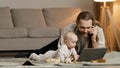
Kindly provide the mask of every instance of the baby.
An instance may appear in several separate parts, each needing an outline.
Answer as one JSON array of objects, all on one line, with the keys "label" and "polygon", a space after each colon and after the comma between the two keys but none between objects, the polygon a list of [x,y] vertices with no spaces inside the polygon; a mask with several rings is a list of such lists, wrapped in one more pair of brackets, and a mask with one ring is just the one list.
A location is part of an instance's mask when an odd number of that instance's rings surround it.
[{"label": "baby", "polygon": [[76,43],[78,39],[76,34],[73,32],[68,32],[66,33],[65,33],[63,37],[64,41],[64,45],[60,46],[61,47],[57,49],[59,50],[53,51],[55,50],[50,50],[48,51],[44,54],[40,54],[38,55],[34,53],[31,54],[29,58],[33,60],[44,60],[48,58],[57,58],[55,57],[60,58],[60,62],[63,62],[70,63],[72,59],[75,63],[78,58],[78,56],[74,47],[76,46]]}]

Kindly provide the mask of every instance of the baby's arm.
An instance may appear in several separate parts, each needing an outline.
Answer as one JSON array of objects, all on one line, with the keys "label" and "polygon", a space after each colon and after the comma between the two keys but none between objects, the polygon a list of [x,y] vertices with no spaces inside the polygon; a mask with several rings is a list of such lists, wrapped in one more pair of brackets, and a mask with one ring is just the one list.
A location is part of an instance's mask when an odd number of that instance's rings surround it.
[{"label": "baby's arm", "polygon": [[57,57],[59,57],[61,62],[64,62],[65,58],[65,54],[63,46],[58,50]]},{"label": "baby's arm", "polygon": [[73,61],[76,62],[78,60],[79,56],[80,55],[75,54],[74,56],[73,54]]},{"label": "baby's arm", "polygon": [[59,57],[61,62],[64,62],[65,58],[65,57],[64,53],[60,52],[58,53],[58,57]]},{"label": "baby's arm", "polygon": [[70,58],[67,53],[68,51],[67,46],[66,45],[62,45],[58,51],[58,57],[60,58],[61,62],[66,62],[66,58]]},{"label": "baby's arm", "polygon": [[79,56],[76,51],[74,47],[72,50],[73,61],[76,62],[78,60]]}]

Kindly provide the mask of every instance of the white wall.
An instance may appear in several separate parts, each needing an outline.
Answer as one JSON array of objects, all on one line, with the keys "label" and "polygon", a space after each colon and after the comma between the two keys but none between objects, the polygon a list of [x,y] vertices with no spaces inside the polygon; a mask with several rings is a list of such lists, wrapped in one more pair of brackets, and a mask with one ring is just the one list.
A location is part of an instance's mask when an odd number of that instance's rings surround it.
[{"label": "white wall", "polygon": [[57,6],[57,8],[72,7],[77,7],[83,9],[81,10],[86,10],[92,12],[92,14],[94,9],[93,4],[93,0],[0,0],[0,7],[4,7],[19,8],[56,8]]}]

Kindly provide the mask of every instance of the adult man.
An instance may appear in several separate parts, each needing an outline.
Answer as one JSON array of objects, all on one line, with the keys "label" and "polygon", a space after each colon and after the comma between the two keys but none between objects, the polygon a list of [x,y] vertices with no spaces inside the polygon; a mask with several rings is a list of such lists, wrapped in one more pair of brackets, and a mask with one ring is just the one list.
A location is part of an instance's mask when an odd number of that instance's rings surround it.
[{"label": "adult man", "polygon": [[[105,40],[103,31],[101,27],[97,25],[99,24],[96,22],[95,21],[94,17],[91,13],[87,12],[80,12],[82,13],[78,14],[76,21],[76,23],[73,23],[69,25],[63,30],[62,34],[63,34],[69,31],[74,31],[78,37],[78,41],[76,46],[76,50],[78,54],[80,54],[83,48],[96,48],[105,47]],[[63,42],[62,35],[59,43],[58,46],[62,45],[60,44],[65,44]]]}]

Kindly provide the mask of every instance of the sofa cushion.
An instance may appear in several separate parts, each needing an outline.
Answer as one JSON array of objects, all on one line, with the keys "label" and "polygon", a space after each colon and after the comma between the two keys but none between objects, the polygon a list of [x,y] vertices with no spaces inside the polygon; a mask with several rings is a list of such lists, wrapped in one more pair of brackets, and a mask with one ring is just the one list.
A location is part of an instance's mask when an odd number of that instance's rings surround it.
[{"label": "sofa cushion", "polygon": [[58,28],[48,27],[46,28],[30,28],[28,32],[29,33],[29,37],[39,37],[44,38],[53,37],[57,37],[61,34],[60,33]]},{"label": "sofa cushion", "polygon": [[27,29],[23,28],[3,28],[5,29],[0,29],[0,38],[14,38],[23,37],[27,37],[28,36],[28,32]]},{"label": "sofa cushion", "polygon": [[13,20],[16,27],[29,27],[27,28],[34,27],[42,27],[40,28],[45,27],[46,27],[46,25],[43,14],[41,9],[12,9]]},{"label": "sofa cushion", "polygon": [[45,8],[43,9],[46,22],[48,26],[52,26],[61,28],[64,27],[70,23],[74,22],[75,21],[77,16],[80,11],[80,9],[78,8]]},{"label": "sofa cushion", "polygon": [[11,17],[10,8],[6,7],[0,7],[0,28],[13,28],[13,23]]}]

